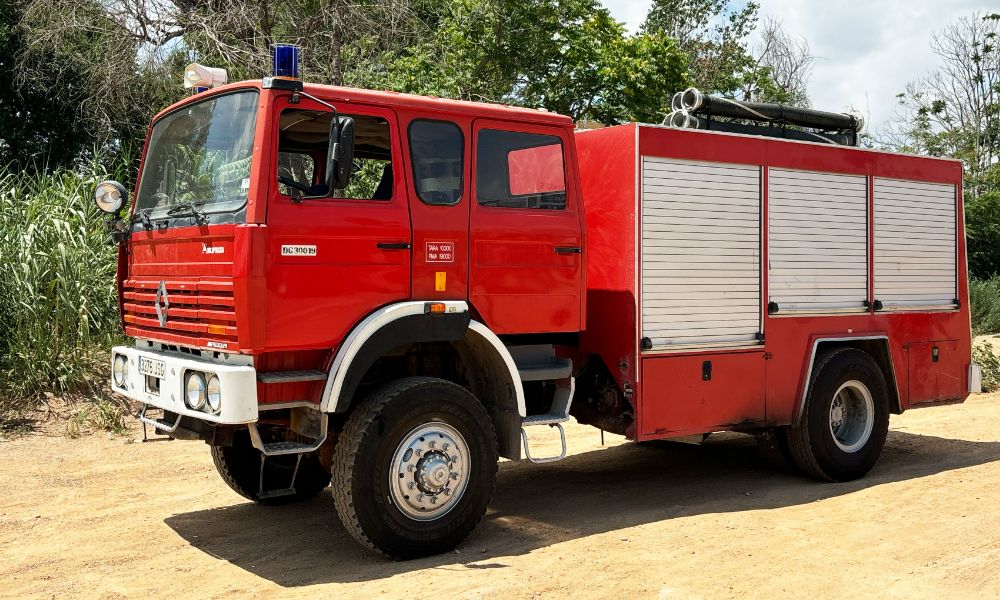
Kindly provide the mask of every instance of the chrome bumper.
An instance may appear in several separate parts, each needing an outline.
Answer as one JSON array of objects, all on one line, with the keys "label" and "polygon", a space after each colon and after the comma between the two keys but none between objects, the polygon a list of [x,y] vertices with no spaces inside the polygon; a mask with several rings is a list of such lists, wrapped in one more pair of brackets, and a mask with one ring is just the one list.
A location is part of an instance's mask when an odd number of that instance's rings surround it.
[{"label": "chrome bumper", "polygon": [[[123,386],[117,385],[113,374],[111,384],[113,391],[144,404],[184,416],[220,424],[244,424],[258,421],[256,370],[250,366],[237,366],[177,356],[173,354],[143,350],[131,347],[119,346],[112,349],[111,358],[113,368],[115,356],[122,355],[128,359],[128,370]],[[190,409],[184,402],[185,393],[184,378],[188,371],[198,371],[202,373],[215,375],[220,379],[222,398],[220,414]],[[154,393],[147,385],[146,376],[139,372],[138,360],[140,356],[164,362],[165,366],[164,377],[159,380],[159,393]]]}]

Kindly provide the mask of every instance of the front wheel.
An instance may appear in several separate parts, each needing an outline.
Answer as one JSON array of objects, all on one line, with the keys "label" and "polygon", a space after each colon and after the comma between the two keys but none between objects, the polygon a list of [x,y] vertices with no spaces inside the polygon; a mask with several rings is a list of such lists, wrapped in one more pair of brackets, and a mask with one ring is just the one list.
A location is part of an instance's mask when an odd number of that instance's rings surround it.
[{"label": "front wheel", "polygon": [[378,390],[353,411],[339,436],[333,463],[334,482],[332,487],[336,508],[346,529],[357,541],[371,549],[397,559],[409,559],[441,553],[454,547],[470,534],[486,511],[496,481],[498,454],[495,433],[489,417],[481,403],[468,390],[447,381],[424,377],[411,377],[393,382]]},{"label": "front wheel", "polygon": [[857,349],[843,348],[831,352],[821,359],[816,368],[799,420],[787,430],[788,446],[795,463],[806,473],[815,477],[832,481],[849,481],[865,475],[874,465],[881,453],[887,436],[889,418],[887,385],[881,369],[870,355]]},{"label": "front wheel", "polygon": [[[211,454],[219,475],[230,488],[240,495],[260,504],[277,505],[306,499],[316,496],[330,483],[331,475],[322,465],[317,452],[304,455],[296,468],[297,457],[289,455],[269,457],[262,463],[262,454],[252,445],[248,431],[242,430],[235,434],[231,446],[212,446]],[[281,438],[281,433],[264,431],[262,435]]]}]

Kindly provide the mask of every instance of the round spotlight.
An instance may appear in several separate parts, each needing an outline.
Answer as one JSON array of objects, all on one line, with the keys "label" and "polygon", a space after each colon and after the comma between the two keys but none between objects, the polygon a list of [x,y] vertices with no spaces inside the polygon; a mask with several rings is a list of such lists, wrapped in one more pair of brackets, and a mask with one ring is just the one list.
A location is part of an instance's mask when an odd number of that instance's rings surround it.
[{"label": "round spotlight", "polygon": [[219,378],[213,375],[209,377],[207,385],[207,402],[209,410],[214,414],[218,414],[221,409],[221,403],[222,399],[221,394],[221,384]]},{"label": "round spotlight", "polygon": [[207,399],[207,385],[204,377],[200,372],[191,371],[186,375],[185,384],[185,401],[189,408],[200,411],[205,404]]},{"label": "round spotlight", "polygon": [[104,181],[98,185],[95,191],[95,201],[99,209],[110,214],[115,214],[119,212],[123,206],[127,195],[127,191],[123,185],[115,181]]},{"label": "round spotlight", "polygon": [[128,363],[127,358],[123,355],[119,354],[115,356],[113,363],[113,378],[115,385],[121,388],[125,388],[128,374]]}]

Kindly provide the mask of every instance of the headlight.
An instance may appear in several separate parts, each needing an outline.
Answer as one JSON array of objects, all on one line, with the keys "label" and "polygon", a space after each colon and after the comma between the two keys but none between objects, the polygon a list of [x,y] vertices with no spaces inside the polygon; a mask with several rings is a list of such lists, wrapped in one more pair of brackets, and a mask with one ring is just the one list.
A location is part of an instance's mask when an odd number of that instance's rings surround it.
[{"label": "headlight", "polygon": [[118,213],[121,209],[127,196],[127,191],[123,185],[115,181],[104,181],[98,185],[95,191],[95,201],[99,209],[107,213],[112,214]]},{"label": "headlight", "polygon": [[192,410],[199,410],[204,406],[207,399],[207,387],[205,379],[201,373],[192,371],[187,374],[185,382],[186,391],[185,396],[186,403]]},{"label": "headlight", "polygon": [[121,388],[125,388],[126,381],[128,373],[128,363],[127,359],[124,355],[118,354],[114,356],[113,365],[113,378],[115,385]]},{"label": "headlight", "polygon": [[213,374],[208,380],[207,389],[207,401],[208,407],[213,414],[218,414],[221,409],[221,384],[219,378]]}]

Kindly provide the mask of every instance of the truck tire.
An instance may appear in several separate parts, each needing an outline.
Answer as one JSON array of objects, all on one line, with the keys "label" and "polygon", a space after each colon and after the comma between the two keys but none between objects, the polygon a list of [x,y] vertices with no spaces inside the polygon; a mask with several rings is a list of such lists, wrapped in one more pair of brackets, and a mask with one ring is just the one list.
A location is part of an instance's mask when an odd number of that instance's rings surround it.
[{"label": "truck tire", "polygon": [[[331,474],[323,467],[316,452],[303,455],[298,471],[295,475],[295,494],[261,498],[261,453],[252,444],[247,431],[235,433],[232,446],[212,446],[211,451],[213,461],[221,477],[231,489],[245,498],[264,505],[278,505],[314,497],[329,485]],[[266,460],[263,475],[265,492],[287,488],[291,482],[295,467],[296,457],[292,455],[271,457]]]},{"label": "truck tire", "polygon": [[881,453],[886,439],[889,419],[888,388],[882,370],[870,355],[857,349],[841,348],[824,355],[816,366],[800,417],[788,430],[788,445],[795,463],[806,474],[829,481],[849,481],[865,475],[874,465]]},{"label": "truck tire", "polygon": [[436,554],[452,549],[470,534],[484,515],[496,482],[498,454],[496,437],[492,423],[484,407],[469,391],[448,381],[425,377],[410,377],[386,384],[353,410],[340,433],[334,455],[332,491],[337,511],[345,528],[362,545],[396,559],[405,560]]}]

